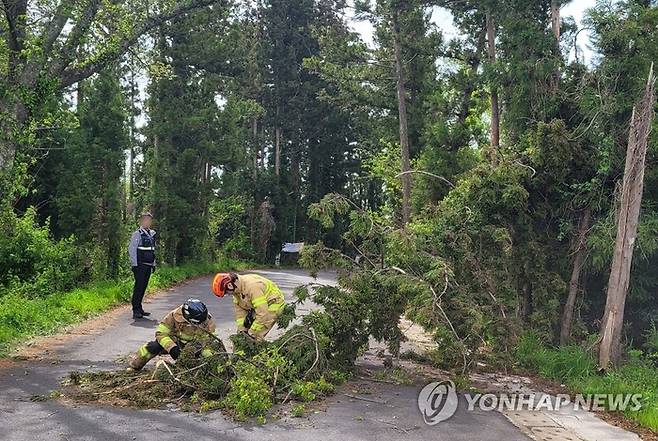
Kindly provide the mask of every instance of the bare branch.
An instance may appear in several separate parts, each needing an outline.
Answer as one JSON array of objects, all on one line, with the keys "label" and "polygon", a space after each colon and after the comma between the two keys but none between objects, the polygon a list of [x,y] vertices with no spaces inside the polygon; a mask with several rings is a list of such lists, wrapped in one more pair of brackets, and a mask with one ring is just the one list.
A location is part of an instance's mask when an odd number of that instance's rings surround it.
[{"label": "bare branch", "polygon": [[49,73],[54,76],[59,76],[71,62],[75,55],[83,37],[87,32],[91,26],[101,5],[101,0],[90,0],[85,9],[68,36],[61,51],[59,60],[53,64],[49,70]]},{"label": "bare branch", "polygon": [[50,53],[55,42],[60,35],[65,25],[69,18],[69,13],[73,2],[62,1],[56,9],[52,19],[46,27],[42,36],[42,45],[43,57],[47,58]]},{"label": "bare branch", "polygon": [[418,173],[430,176],[438,179],[442,181],[448,185],[452,188],[455,188],[455,185],[451,182],[445,178],[439,175],[434,174],[426,171],[420,170],[409,170],[404,172],[403,172],[396,175],[395,177],[398,178],[404,175],[412,173]]},{"label": "bare branch", "polygon": [[20,83],[26,86],[33,86],[38,76],[51,53],[54,43],[61,34],[69,18],[69,13],[72,6],[72,2],[62,1],[56,9],[52,19],[46,26],[41,36],[42,46],[41,44],[42,51],[41,56],[33,58],[26,63],[22,70],[20,78]]}]

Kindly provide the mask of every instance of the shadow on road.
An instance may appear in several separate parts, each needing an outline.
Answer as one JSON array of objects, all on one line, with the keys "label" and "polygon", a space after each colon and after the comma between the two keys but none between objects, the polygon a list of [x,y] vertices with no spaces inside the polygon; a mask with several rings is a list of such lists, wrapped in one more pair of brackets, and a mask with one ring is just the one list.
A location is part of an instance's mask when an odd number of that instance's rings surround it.
[{"label": "shadow on road", "polygon": [[154,328],[158,325],[158,321],[154,319],[149,319],[143,318],[141,319],[134,319],[132,323],[130,323],[130,327],[131,326],[142,328]]}]

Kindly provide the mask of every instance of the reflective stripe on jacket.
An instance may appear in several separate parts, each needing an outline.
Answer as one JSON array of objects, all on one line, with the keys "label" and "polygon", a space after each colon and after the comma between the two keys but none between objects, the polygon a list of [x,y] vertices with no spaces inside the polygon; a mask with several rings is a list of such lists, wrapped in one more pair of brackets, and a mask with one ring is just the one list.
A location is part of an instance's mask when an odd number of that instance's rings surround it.
[{"label": "reflective stripe on jacket", "polygon": [[197,325],[193,325],[186,321],[182,312],[182,307],[178,307],[167,314],[160,323],[156,329],[156,339],[167,352],[176,345],[184,346],[188,342],[207,336],[206,332],[215,333],[216,326],[211,316],[203,323]]},{"label": "reflective stripe on jacket", "polygon": [[284,307],[285,303],[284,297],[281,291],[273,282],[266,278],[256,274],[247,274],[243,275],[239,275],[236,284],[236,289],[233,295],[233,299],[236,316],[236,324],[238,331],[245,331],[244,320],[251,309],[255,310],[255,319],[249,330],[251,335],[258,339],[262,339],[270,331]]}]

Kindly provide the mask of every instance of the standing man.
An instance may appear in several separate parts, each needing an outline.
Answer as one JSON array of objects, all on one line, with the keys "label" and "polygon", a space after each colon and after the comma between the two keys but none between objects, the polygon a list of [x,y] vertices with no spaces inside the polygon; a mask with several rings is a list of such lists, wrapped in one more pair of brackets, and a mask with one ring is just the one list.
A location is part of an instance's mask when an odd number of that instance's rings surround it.
[{"label": "standing man", "polygon": [[215,276],[212,286],[213,293],[220,298],[227,294],[232,296],[236,318],[237,331],[245,333],[257,341],[261,341],[272,328],[285,305],[283,293],[271,280],[256,274],[246,274],[240,275],[233,273],[220,273]]},{"label": "standing man", "polygon": [[135,281],[132,297],[132,310],[134,319],[139,319],[151,314],[143,310],[142,303],[145,292],[152,272],[155,272],[156,265],[155,254],[155,248],[156,244],[155,239],[156,232],[150,228],[152,224],[152,214],[147,212],[140,216],[140,227],[132,235],[128,250]]}]

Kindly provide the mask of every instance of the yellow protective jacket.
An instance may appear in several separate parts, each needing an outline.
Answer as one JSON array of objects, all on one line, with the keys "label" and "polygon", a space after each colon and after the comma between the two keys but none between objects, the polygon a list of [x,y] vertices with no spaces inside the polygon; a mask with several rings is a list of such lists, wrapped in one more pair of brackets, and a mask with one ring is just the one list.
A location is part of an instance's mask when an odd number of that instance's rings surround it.
[{"label": "yellow protective jacket", "polygon": [[198,325],[193,325],[186,321],[183,315],[182,305],[167,314],[162,320],[156,329],[156,339],[161,346],[168,352],[176,345],[184,345],[189,342],[199,338],[208,337],[204,330],[211,333],[215,332],[216,326],[210,314],[206,321]]},{"label": "yellow protective jacket", "polygon": [[[236,317],[236,323],[238,332],[242,332],[246,331],[258,340],[262,340],[271,329],[282,311],[285,304],[284,295],[280,290],[273,282],[266,278],[256,274],[246,274],[244,275],[239,275],[236,284],[236,288],[233,294],[233,300]],[[251,310],[255,310],[255,319],[248,331],[244,325],[245,319]]]}]

